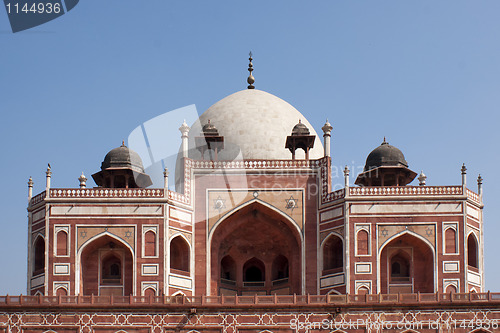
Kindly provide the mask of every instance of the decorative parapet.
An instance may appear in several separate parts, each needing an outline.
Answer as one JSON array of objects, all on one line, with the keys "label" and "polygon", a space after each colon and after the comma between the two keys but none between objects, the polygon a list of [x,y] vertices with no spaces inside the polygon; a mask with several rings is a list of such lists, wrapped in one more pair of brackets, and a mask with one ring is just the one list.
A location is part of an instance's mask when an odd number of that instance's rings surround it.
[{"label": "decorative parapet", "polygon": [[189,196],[187,195],[181,194],[174,191],[170,191],[169,189],[168,194],[168,199],[173,201],[177,203],[185,204],[189,204]]},{"label": "decorative parapet", "polygon": [[379,187],[374,186],[370,187],[349,187],[349,196],[445,196],[449,195],[452,196],[463,195],[463,186],[403,186]]},{"label": "decorative parapet", "polygon": [[46,191],[44,191],[40,193],[32,198],[31,199],[29,203],[30,206],[33,206],[41,202],[45,199],[46,195]]},{"label": "decorative parapet", "polygon": [[317,168],[323,165],[325,160],[324,159],[316,160],[252,160],[230,161],[219,161],[197,160],[186,159],[186,167],[196,168],[229,169],[279,169],[302,168]]},{"label": "decorative parapet", "polygon": [[468,198],[469,199],[474,202],[480,205],[481,203],[481,201],[479,195],[469,189],[466,189],[466,193]]},{"label": "decorative parapet", "polygon": [[324,196],[322,201],[323,203],[327,203],[341,199],[345,197],[345,189],[342,189],[332,192],[329,193]]},{"label": "decorative parapet", "polygon": [[122,296],[96,296],[92,295],[86,296],[0,296],[0,308],[19,307],[26,308],[30,307],[39,308],[50,306],[85,308],[93,307],[98,308],[105,308],[125,306],[143,307],[160,306],[166,307],[181,306],[192,308],[196,306],[207,307],[242,307],[269,306],[279,308],[286,306],[312,306],[335,305],[339,306],[366,305],[372,306],[383,305],[395,306],[400,305],[432,305],[443,307],[447,304],[451,305],[478,304],[482,303],[489,306],[500,306],[500,293],[486,292],[488,293],[430,293],[396,294],[343,295],[264,295],[242,296]]},{"label": "decorative parapet", "polygon": [[130,189],[106,188],[102,188],[88,189],[84,188],[82,189],[50,189],[50,197],[53,198],[160,198],[164,197],[164,189],[146,189],[138,188]]}]

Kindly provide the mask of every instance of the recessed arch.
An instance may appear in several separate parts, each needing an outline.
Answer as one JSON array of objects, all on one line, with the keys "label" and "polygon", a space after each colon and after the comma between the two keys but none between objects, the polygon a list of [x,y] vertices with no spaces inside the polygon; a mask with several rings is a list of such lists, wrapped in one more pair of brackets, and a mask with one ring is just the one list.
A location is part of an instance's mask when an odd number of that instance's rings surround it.
[{"label": "recessed arch", "polygon": [[149,230],[144,233],[144,256],[149,257],[154,257],[158,255],[158,245],[156,241],[157,236],[155,231],[153,230]]},{"label": "recessed arch", "polygon": [[341,234],[335,232],[331,232],[322,242],[320,248],[320,259],[322,271],[322,275],[326,275],[343,271],[344,263],[344,240]]},{"label": "recessed arch", "polygon": [[68,247],[68,232],[65,230],[58,230],[56,234],[56,245],[57,243],[56,250],[56,255],[59,256],[66,256],[69,254]]},{"label": "recessed arch", "polygon": [[[92,237],[79,247],[77,252],[75,282],[75,292],[78,294],[87,294],[92,293],[96,295],[110,293],[117,295],[121,295],[136,294],[135,277],[135,251],[128,243],[121,238],[107,231],[106,231]],[[106,258],[106,252],[115,251],[121,253],[121,271],[122,277],[121,281],[122,285],[112,284],[107,285],[102,279],[102,260]],[[83,267],[83,264],[92,266],[91,272],[98,271],[97,277],[91,274],[84,274],[88,269]],[[85,289],[85,284],[90,287]],[[123,292],[118,292],[120,287]],[[87,253],[84,259],[83,253]],[[92,256],[91,260],[88,256]]]},{"label": "recessed arch", "polygon": [[457,244],[456,239],[457,233],[454,227],[447,227],[444,232],[445,234],[445,253],[449,254],[453,254],[457,252]]},{"label": "recessed arch", "polygon": [[370,251],[369,246],[370,245],[369,238],[369,233],[366,229],[361,229],[356,232],[356,254],[359,255],[369,255]]},{"label": "recessed arch", "polygon": [[467,263],[469,267],[472,267],[476,269],[479,269],[479,243],[474,232],[470,232],[468,235],[467,240]]},{"label": "recessed arch", "polygon": [[[435,250],[433,245],[426,239],[422,236],[408,230],[406,230],[391,237],[383,243],[378,252],[377,272],[378,288],[378,292],[383,293],[401,292],[406,293],[419,292],[436,292],[435,271],[436,263]],[[398,259],[400,273],[396,274],[391,273],[392,258]],[[401,276],[401,270],[406,263],[410,266],[406,268],[410,276]],[[394,269],[398,266],[395,261]],[[395,257],[398,253],[400,257]],[[408,263],[408,256],[410,259]]]},{"label": "recessed arch", "polygon": [[187,239],[180,233],[175,235],[170,239],[169,246],[169,256],[170,268],[172,272],[183,274],[189,274],[190,270],[191,248],[189,243]]},{"label": "recessed arch", "polygon": [[231,284],[235,283],[236,279],[237,270],[235,261],[232,257],[231,255],[225,255],[221,260],[220,266],[221,268],[221,273],[220,277],[222,281],[220,282],[228,282],[226,283]]},{"label": "recessed arch", "polygon": [[273,281],[279,281],[284,279],[288,279],[289,275],[289,262],[285,255],[280,254],[273,259],[272,269],[272,273],[271,271]]},{"label": "recessed arch", "polygon": [[265,265],[262,261],[257,258],[253,257],[245,262],[243,266],[243,279],[244,283],[256,283],[265,282],[266,273],[266,269]]},{"label": "recessed arch", "polygon": [[[304,273],[302,269],[303,255],[302,235],[295,222],[291,222],[289,216],[285,216],[279,211],[256,200],[252,200],[240,206],[219,220],[211,231],[207,251],[209,255],[209,263],[207,260],[207,269],[210,273],[207,277],[207,285],[210,289],[210,294],[220,294],[229,295],[255,293],[264,294],[290,294],[302,292],[302,277]],[[263,273],[263,280],[256,284],[248,283],[244,281],[247,270],[243,267],[246,262],[253,258],[261,260],[264,266],[253,268],[257,275],[257,268]],[[232,281],[222,280],[223,270],[221,266],[224,257],[229,256],[235,261],[236,273],[236,279]],[[273,274],[286,276],[287,266],[289,277],[273,281]],[[281,255],[279,265],[274,260]],[[273,272],[273,263],[275,268]]]},{"label": "recessed arch", "polygon": [[38,275],[44,273],[45,269],[45,262],[46,258],[45,253],[46,248],[45,239],[41,234],[37,234],[33,242],[33,246],[32,247],[33,251],[32,255],[33,261],[32,270],[33,268],[33,276]]},{"label": "recessed arch", "polygon": [[55,293],[56,296],[68,296],[69,293],[66,287],[62,286],[60,286],[56,288]]}]

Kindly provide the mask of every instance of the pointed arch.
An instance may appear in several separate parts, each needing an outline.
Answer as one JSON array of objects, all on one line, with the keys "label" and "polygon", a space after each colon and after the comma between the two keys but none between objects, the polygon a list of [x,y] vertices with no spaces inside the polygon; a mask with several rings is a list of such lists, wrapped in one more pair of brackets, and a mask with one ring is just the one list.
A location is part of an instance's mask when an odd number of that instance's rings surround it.
[{"label": "pointed arch", "polygon": [[220,266],[221,268],[221,272],[220,279],[221,277],[221,282],[227,282],[231,284],[235,284],[237,271],[236,273],[236,263],[234,259],[233,259],[231,255],[225,255],[221,260]]},{"label": "pointed arch", "polygon": [[344,240],[342,236],[336,232],[332,232],[325,238],[321,244],[320,249],[321,263],[322,271],[322,275],[325,275],[338,272],[343,271],[344,265]]},{"label": "pointed arch", "polygon": [[45,256],[46,248],[45,239],[42,234],[37,234],[33,243],[33,252],[32,256],[33,260],[33,267],[32,265],[33,272],[32,276],[38,275],[44,273],[45,269],[45,265],[46,255]]},{"label": "pointed arch", "polygon": [[108,231],[105,231],[90,238],[82,244],[78,250],[78,256],[82,254],[81,253],[84,249],[86,247],[95,240],[105,236],[108,236],[116,240],[128,248],[131,252],[131,253],[135,255],[135,252],[133,248],[122,238]]},{"label": "pointed arch", "polygon": [[61,286],[57,288],[55,293],[57,297],[58,296],[68,296],[68,291],[66,287]]},{"label": "pointed arch", "polygon": [[56,255],[59,256],[66,256],[69,254],[68,247],[68,234],[66,230],[58,230],[56,234],[56,245],[57,243],[56,250]]},{"label": "pointed arch", "polygon": [[378,251],[378,254],[380,254],[385,246],[395,239],[406,234],[413,236],[423,241],[429,246],[433,253],[433,254],[435,258],[435,249],[433,244],[425,238],[422,236],[412,231],[408,230],[404,230],[404,231],[398,233],[392,236],[383,243],[380,247]]},{"label": "pointed arch", "polygon": [[149,257],[154,257],[158,255],[158,245],[156,242],[156,232],[152,230],[149,230],[144,233],[144,256]]},{"label": "pointed arch", "polygon": [[156,290],[153,288],[151,287],[147,287],[149,288],[144,289],[144,296],[149,297],[156,296]]},{"label": "pointed arch", "polygon": [[276,256],[274,260],[273,259],[272,270],[272,280],[275,281],[286,279],[288,279],[289,275],[289,264],[288,260],[284,255],[280,254],[280,255]]},{"label": "pointed arch", "polygon": [[243,282],[246,283],[257,284],[265,282],[266,271],[265,270],[265,265],[262,261],[257,258],[253,257],[245,262],[243,266]]},{"label": "pointed arch", "polygon": [[369,243],[370,245],[369,239],[369,235],[368,231],[364,229],[361,229],[357,231],[356,236],[356,254],[359,255],[368,255],[370,251],[369,248]]},{"label": "pointed arch", "polygon": [[445,229],[445,253],[448,254],[452,254],[457,253],[457,240],[456,242],[457,237],[457,234],[456,229],[450,226]]},{"label": "pointed arch", "polygon": [[255,198],[244,203],[240,205],[225,213],[214,225],[209,232],[209,236],[208,239],[210,244],[213,235],[218,226],[228,218],[232,216],[235,213],[242,209],[255,203],[259,204],[268,208],[272,210],[277,213],[288,221],[294,228],[300,236],[301,242],[303,242],[303,238],[302,231],[300,227],[295,220],[294,220],[287,214],[278,208],[264,201]]},{"label": "pointed arch", "polygon": [[[136,255],[134,250],[131,245],[127,243],[124,239],[112,233],[105,231],[90,238],[81,245],[77,252],[75,267],[75,294],[77,295],[83,293],[82,286],[83,288],[82,269],[82,254],[90,245],[94,244],[104,238],[108,237],[117,242],[121,246],[128,249],[131,261],[129,266],[131,267],[131,293],[136,296]],[[126,274],[125,272],[122,274]]]},{"label": "pointed arch", "polygon": [[186,296],[186,294],[182,291],[177,291],[170,296]]},{"label": "pointed arch", "polygon": [[327,295],[343,295],[343,294],[335,289],[331,289],[331,290],[327,292]]},{"label": "pointed arch", "polygon": [[479,269],[479,255],[478,257],[479,251],[479,247],[478,245],[479,243],[474,232],[470,232],[468,235],[467,240],[467,262],[469,267],[472,267],[476,269]]},{"label": "pointed arch", "polygon": [[[398,292],[436,292],[437,288],[436,259],[436,254],[434,245],[424,237],[416,233],[409,230],[405,230],[392,236],[383,243],[378,250],[377,261],[377,287],[379,293],[388,293],[394,289],[403,288]],[[411,265],[425,265],[417,270],[411,267],[409,269],[411,275],[408,281],[390,282],[390,266],[389,259],[393,256],[388,254],[389,245],[394,248],[394,241],[399,239],[408,242],[403,244],[412,251],[423,252],[430,252],[425,255],[412,255]],[[388,287],[391,283],[402,284],[401,286]],[[420,241],[422,246],[418,245]],[[391,252],[396,249],[390,249]]]},{"label": "pointed arch", "polygon": [[186,238],[181,234],[177,234],[171,238],[169,246],[170,270],[179,273],[190,273],[190,262],[191,252],[190,245]]},{"label": "pointed arch", "polygon": [[[206,271],[211,273],[206,275],[206,281],[207,291],[210,295],[226,293],[232,294],[236,293],[257,292],[270,294],[277,291],[282,294],[297,293],[302,293],[305,287],[305,270],[301,269],[304,265],[304,259],[303,232],[294,220],[275,207],[257,199],[253,199],[235,208],[219,219],[209,231],[207,249],[208,259],[206,263]],[[243,279],[244,275],[243,264],[253,256],[265,263],[265,284],[260,283],[258,287],[251,288],[248,283],[244,283]],[[237,273],[237,280],[221,288],[221,267],[222,259],[228,254],[236,261]],[[289,266],[289,276],[288,281],[277,281],[273,285],[272,276],[273,260],[280,254],[287,258]],[[249,252],[243,251],[241,246],[236,246],[235,239],[246,244],[253,244]],[[266,232],[257,232],[260,228]]]}]

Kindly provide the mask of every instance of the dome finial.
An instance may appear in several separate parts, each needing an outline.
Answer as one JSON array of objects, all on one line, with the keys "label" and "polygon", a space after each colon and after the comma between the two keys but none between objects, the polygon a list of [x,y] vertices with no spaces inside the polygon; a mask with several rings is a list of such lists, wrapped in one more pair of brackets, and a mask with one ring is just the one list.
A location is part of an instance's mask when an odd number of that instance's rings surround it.
[{"label": "dome finial", "polygon": [[386,137],[384,136],[383,140],[382,145],[387,144],[389,143],[386,141]]},{"label": "dome finial", "polygon": [[121,147],[125,147],[125,143],[123,139],[122,141],[122,143]]},{"label": "dome finial", "polygon": [[252,56],[252,52],[250,50],[249,55],[249,68],[248,66],[249,75],[247,79],[247,83],[249,84],[248,89],[255,89],[255,86],[253,85],[255,81],[255,79],[252,74],[253,70],[253,66],[252,61],[253,60]]}]

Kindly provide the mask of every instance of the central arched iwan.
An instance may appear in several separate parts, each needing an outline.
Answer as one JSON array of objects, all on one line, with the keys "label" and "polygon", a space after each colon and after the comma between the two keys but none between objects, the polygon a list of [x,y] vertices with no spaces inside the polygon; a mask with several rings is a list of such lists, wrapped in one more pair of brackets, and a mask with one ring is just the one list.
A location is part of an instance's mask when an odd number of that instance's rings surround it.
[{"label": "central arched iwan", "polygon": [[211,293],[220,295],[285,294],[301,293],[301,239],[297,228],[285,216],[274,210],[257,202],[255,202],[236,211],[219,224],[213,234],[211,241]]}]

